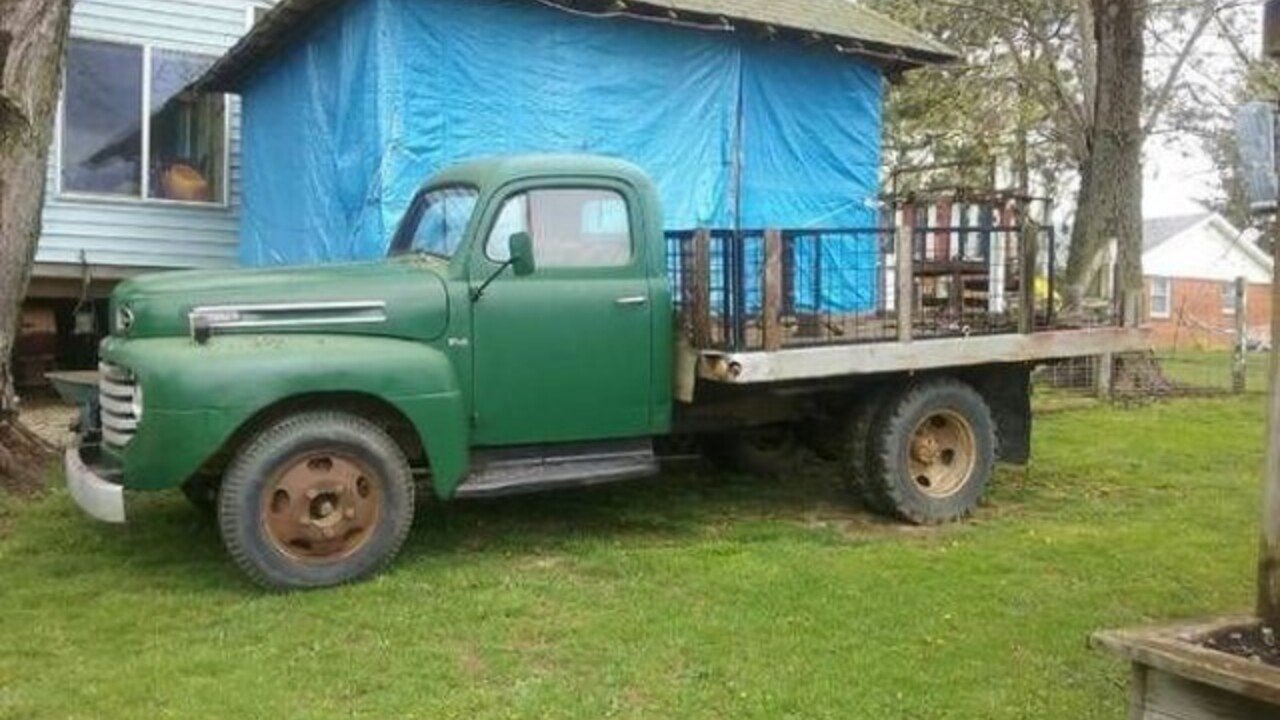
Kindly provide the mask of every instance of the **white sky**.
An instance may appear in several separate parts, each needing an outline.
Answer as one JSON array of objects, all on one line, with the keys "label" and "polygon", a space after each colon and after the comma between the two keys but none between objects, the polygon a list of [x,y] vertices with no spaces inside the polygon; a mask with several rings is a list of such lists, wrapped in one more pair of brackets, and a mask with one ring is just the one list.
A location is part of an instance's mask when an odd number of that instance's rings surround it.
[{"label": "white sky", "polygon": [[1211,197],[1215,190],[1217,170],[1206,154],[1192,141],[1159,142],[1151,140],[1146,149],[1146,158],[1143,209],[1145,217],[1157,217],[1198,213],[1206,208],[1196,200]]},{"label": "white sky", "polygon": [[[1217,170],[1196,139],[1174,136],[1149,139],[1145,151],[1145,178],[1143,208],[1146,218],[1202,212],[1205,207],[1196,201],[1211,197],[1215,194]],[[1230,75],[1226,70],[1215,72],[1215,67],[1230,67],[1236,61],[1227,41],[1211,31],[1202,38],[1196,50],[1201,68],[1189,64],[1183,74],[1188,82],[1211,86],[1220,91],[1222,78]],[[1246,40],[1250,51],[1257,55],[1261,44],[1261,2],[1250,9],[1256,18],[1249,24],[1258,31]],[[1158,68],[1161,60],[1157,59],[1152,63]]]}]

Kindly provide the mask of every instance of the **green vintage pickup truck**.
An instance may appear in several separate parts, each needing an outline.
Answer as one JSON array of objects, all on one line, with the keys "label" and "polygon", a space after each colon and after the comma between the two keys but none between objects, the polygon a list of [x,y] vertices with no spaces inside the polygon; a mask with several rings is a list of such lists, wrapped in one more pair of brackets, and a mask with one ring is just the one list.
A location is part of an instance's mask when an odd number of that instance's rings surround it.
[{"label": "green vintage pickup truck", "polygon": [[[449,169],[429,180],[415,197],[382,261],[318,267],[157,274],[121,283],[111,299],[112,334],[101,343],[98,389],[83,412],[81,443],[65,455],[66,481],[75,500],[96,519],[124,522],[127,492],[181,488],[196,505],[215,512],[228,554],[254,581],[271,588],[314,588],[362,579],[389,564],[404,542],[415,515],[415,487],[426,486],[441,500],[486,497],[657,475],[664,448],[691,439],[740,470],[786,474],[799,442],[842,462],[857,496],[875,509],[921,524],[962,518],[978,503],[997,459],[1025,462],[1029,447],[1028,372],[1034,361],[1134,348],[1139,336],[1119,328],[1060,330],[1035,324],[979,336],[970,330],[913,338],[910,294],[822,322],[882,323],[875,343],[803,330],[812,311],[787,301],[787,281],[804,252],[792,252],[790,269],[779,264],[789,243],[803,243],[810,233],[698,232],[664,235],[657,192],[641,170],[620,161],[584,156],[521,156],[478,161]],[[908,256],[894,260],[899,277],[912,277]]]}]

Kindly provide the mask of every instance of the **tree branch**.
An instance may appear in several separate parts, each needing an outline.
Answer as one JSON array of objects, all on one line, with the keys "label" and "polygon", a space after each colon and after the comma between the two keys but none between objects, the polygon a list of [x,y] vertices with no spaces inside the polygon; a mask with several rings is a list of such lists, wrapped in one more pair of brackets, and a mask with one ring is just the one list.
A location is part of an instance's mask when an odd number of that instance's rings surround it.
[{"label": "tree branch", "polygon": [[1213,20],[1217,15],[1219,8],[1211,3],[1207,3],[1203,13],[1197,22],[1193,30],[1182,47],[1163,82],[1158,90],[1142,129],[1144,137],[1151,132],[1168,102],[1178,78],[1192,51],[1200,38]]}]

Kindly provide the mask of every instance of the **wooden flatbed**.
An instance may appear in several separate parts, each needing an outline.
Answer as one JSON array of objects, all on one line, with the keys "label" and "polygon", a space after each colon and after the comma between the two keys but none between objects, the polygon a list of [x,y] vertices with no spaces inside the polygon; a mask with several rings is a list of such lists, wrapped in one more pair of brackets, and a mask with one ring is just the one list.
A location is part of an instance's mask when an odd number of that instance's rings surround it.
[{"label": "wooden flatbed", "polygon": [[1138,328],[1100,327],[1088,329],[1051,330],[1025,334],[1008,334],[789,348],[765,351],[743,351],[702,350],[697,353],[697,376],[705,380],[742,385],[895,372],[908,372],[996,363],[1044,362],[1075,357],[1146,350],[1149,346],[1147,331]]}]

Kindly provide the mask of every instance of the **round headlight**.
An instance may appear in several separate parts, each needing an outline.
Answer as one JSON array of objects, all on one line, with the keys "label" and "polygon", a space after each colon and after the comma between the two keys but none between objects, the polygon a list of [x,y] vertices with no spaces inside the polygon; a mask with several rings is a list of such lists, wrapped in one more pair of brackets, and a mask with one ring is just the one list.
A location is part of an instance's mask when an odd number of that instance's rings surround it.
[{"label": "round headlight", "polygon": [[116,326],[119,331],[123,333],[130,330],[134,322],[134,314],[131,308],[126,305],[122,305],[117,308]]}]

